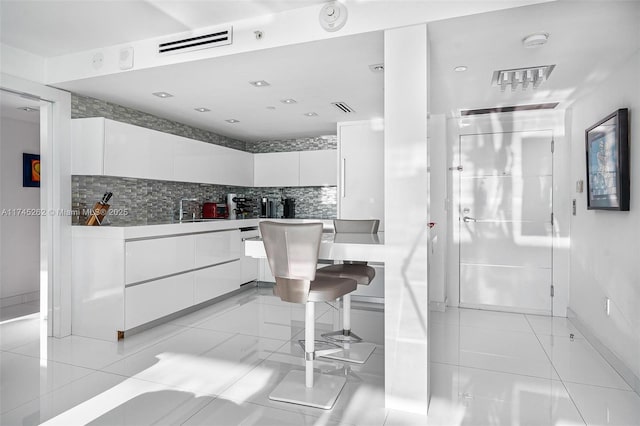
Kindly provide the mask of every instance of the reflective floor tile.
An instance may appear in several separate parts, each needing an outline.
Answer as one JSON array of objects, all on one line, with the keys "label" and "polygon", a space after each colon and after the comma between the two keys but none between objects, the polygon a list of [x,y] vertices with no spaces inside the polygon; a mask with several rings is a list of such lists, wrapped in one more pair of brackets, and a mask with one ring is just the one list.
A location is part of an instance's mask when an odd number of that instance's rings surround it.
[{"label": "reflective floor tile", "polygon": [[430,320],[436,323],[457,324],[464,326],[486,328],[494,330],[517,331],[527,333],[532,333],[532,330],[523,314],[510,313],[473,309],[463,309],[448,307],[445,312],[435,311],[430,311]]},{"label": "reflective floor tile", "polygon": [[129,351],[125,350],[116,342],[111,342],[71,335],[60,339],[51,337],[47,338],[44,346],[39,342],[30,343],[11,350],[14,352],[26,355],[94,369],[99,369],[124,357],[137,349]]},{"label": "reflective floor tile", "polygon": [[561,379],[565,382],[571,382],[609,387],[625,390],[630,390],[629,386],[622,378],[585,339],[576,339],[572,342],[568,337],[540,336],[541,343],[556,369]]},{"label": "reflective floor tile", "polygon": [[588,425],[605,425],[636,426],[640,425],[640,397],[634,392],[594,386],[571,383],[565,383],[570,394]]},{"label": "reflective floor tile", "polygon": [[583,338],[582,334],[578,331],[568,318],[531,315],[526,315],[527,320],[537,335],[550,335],[568,337],[573,334],[575,338]]},{"label": "reflective floor tile", "polygon": [[42,321],[39,314],[34,314],[2,321],[0,324],[0,350],[10,350],[23,345],[39,341],[41,331],[46,334],[46,322]]},{"label": "reflective floor tile", "polygon": [[144,381],[101,372],[97,372],[42,397],[38,400],[20,407],[2,418],[9,424],[37,424],[45,420],[45,425],[69,425],[92,424],[109,425],[178,424],[196,412],[210,402],[212,398],[191,393]]},{"label": "reflective floor tile", "polygon": [[56,389],[93,372],[93,370],[51,361],[42,361],[37,358],[6,352],[0,352],[0,412],[6,412]]},{"label": "reflective floor tile", "polygon": [[474,327],[469,327],[452,324],[432,324],[431,331],[431,361],[491,370],[551,379],[559,379],[552,365],[549,361],[536,336],[532,333],[517,332]]},{"label": "reflective floor tile", "polygon": [[427,416],[418,414],[394,410],[387,410],[388,412],[384,425],[385,426],[406,426],[427,425],[428,423]]},{"label": "reflective floor tile", "polygon": [[442,364],[433,363],[431,367],[431,383],[432,395],[429,413],[429,424],[484,425],[577,425],[583,423],[580,415],[560,381]]},{"label": "reflective floor tile", "polygon": [[290,307],[284,307],[252,302],[199,323],[196,327],[220,331],[229,331],[259,337],[288,340],[296,336],[304,327],[305,312],[292,303]]},{"label": "reflective floor tile", "polygon": [[234,334],[195,328],[183,328],[180,333],[174,335],[153,345],[102,368],[103,371],[129,376],[137,376],[141,375],[150,368],[155,366],[159,361],[159,355],[166,354],[180,354],[197,356],[212,349],[218,345],[231,338]]},{"label": "reflective floor tile", "polygon": [[[361,425],[383,425],[386,414],[384,408],[384,358],[374,353],[365,364],[361,366],[345,363],[316,360],[314,364],[316,372],[347,377],[347,382],[333,408],[328,411],[328,418],[347,423]],[[292,343],[281,348],[224,392],[221,397],[240,404],[248,402],[283,410],[315,416],[326,415],[327,411],[319,409],[281,402],[273,401],[268,398],[269,394],[292,369],[304,371],[304,359],[296,344]]]},{"label": "reflective floor tile", "polygon": [[298,413],[250,403],[237,404],[237,403],[219,398],[213,401],[195,415],[188,420],[184,425],[191,426],[199,425],[206,426],[214,425],[279,426],[332,426],[342,425],[346,426],[346,424],[332,421],[327,419],[328,415],[319,412],[317,416],[303,413]]}]

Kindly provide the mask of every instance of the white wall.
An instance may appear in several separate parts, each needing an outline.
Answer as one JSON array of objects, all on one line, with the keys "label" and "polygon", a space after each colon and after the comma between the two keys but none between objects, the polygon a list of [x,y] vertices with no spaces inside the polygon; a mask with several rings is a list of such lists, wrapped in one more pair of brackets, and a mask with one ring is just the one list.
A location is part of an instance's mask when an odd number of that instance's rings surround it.
[{"label": "white wall", "polygon": [[[631,203],[629,212],[587,211],[586,188],[582,194],[573,194],[577,201],[577,216],[572,216],[571,230],[570,308],[581,322],[638,377],[640,376],[640,117],[640,54],[637,50],[635,55],[598,88],[572,105],[572,155],[571,170],[573,182],[586,179],[584,130],[609,114],[620,108],[630,108],[630,129]],[[605,313],[605,301],[607,297],[611,298],[611,314],[608,318]]]},{"label": "white wall", "polygon": [[[40,248],[40,222],[38,216],[12,216],[0,215],[0,303],[4,306],[34,300],[39,292]],[[40,149],[40,133],[39,124],[2,117],[0,124],[0,210],[5,209],[37,209],[40,205],[40,188],[22,187],[22,153],[38,154]]]}]

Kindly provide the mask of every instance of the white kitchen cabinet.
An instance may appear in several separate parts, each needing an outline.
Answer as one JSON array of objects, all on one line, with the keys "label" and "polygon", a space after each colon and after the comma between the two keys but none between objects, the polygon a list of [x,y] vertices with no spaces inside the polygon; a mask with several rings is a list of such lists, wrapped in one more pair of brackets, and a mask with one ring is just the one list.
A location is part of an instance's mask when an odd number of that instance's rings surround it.
[{"label": "white kitchen cabinet", "polygon": [[[240,231],[233,222],[222,221],[209,223],[160,225],[157,230],[153,227],[73,227],[72,292],[73,301],[72,334],[107,340],[115,340],[131,329],[231,292],[239,288],[245,282],[240,258],[244,257]],[[248,225],[255,230],[255,220]],[[254,268],[254,276],[257,277],[257,263]]]},{"label": "white kitchen cabinet", "polygon": [[195,235],[195,268],[226,262],[233,260],[237,260],[244,254],[242,250],[239,229],[232,230],[206,233]]},{"label": "white kitchen cabinet", "polygon": [[338,190],[338,219],[380,219],[380,231],[384,231],[384,135],[382,130],[373,129],[370,121],[338,122],[338,153],[339,157]]},{"label": "white kitchen cabinet", "polygon": [[71,120],[72,136],[72,174],[77,175],[104,175],[104,162],[105,118],[95,117],[96,118],[77,119]]},{"label": "white kitchen cabinet", "polygon": [[254,177],[253,154],[125,123],[99,117],[72,120],[72,175],[101,175],[175,181],[244,186],[253,186]]},{"label": "white kitchen cabinet", "polygon": [[194,269],[195,250],[194,235],[184,235],[175,237],[157,238],[126,242],[125,277],[126,284],[131,284],[172,274],[178,272]]},{"label": "white kitchen cabinet", "polygon": [[173,161],[175,140],[176,136],[169,134],[133,125],[105,119],[104,170],[104,175],[162,180],[173,180]]},{"label": "white kitchen cabinet", "polygon": [[239,260],[230,262],[195,271],[194,274],[194,298],[193,303],[198,304],[233,291],[239,289],[242,283],[241,278],[241,265]]},{"label": "white kitchen cabinet", "polygon": [[177,275],[125,288],[125,329],[130,329],[186,308],[193,305],[194,295],[194,272]]},{"label": "white kitchen cabinet", "polygon": [[338,159],[336,150],[319,150],[315,151],[299,151],[299,186],[335,186],[337,183],[337,169]]},{"label": "white kitchen cabinet", "polygon": [[261,187],[274,187],[299,186],[299,152],[279,152],[277,153],[264,153],[254,154],[254,186]]}]

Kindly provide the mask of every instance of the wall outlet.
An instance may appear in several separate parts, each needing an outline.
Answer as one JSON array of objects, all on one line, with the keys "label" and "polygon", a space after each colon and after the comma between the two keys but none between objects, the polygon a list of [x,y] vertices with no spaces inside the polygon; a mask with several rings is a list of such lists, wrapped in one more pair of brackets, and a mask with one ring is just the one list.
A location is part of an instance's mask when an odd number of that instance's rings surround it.
[{"label": "wall outlet", "polygon": [[607,317],[611,316],[610,315],[610,312],[611,302],[610,298],[607,297],[605,300],[605,312]]}]

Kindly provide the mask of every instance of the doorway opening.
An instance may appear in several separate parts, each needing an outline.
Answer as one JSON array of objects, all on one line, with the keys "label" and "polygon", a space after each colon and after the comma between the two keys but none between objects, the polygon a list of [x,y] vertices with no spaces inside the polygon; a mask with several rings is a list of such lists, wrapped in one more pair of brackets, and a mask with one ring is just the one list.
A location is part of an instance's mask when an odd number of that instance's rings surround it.
[{"label": "doorway opening", "polygon": [[40,219],[41,213],[40,186],[40,166],[41,124],[40,109],[44,102],[38,99],[21,96],[2,89],[0,96],[0,289],[0,322],[10,321],[20,317],[37,315],[41,310],[41,298],[46,304],[47,292],[42,295],[40,281]]}]

